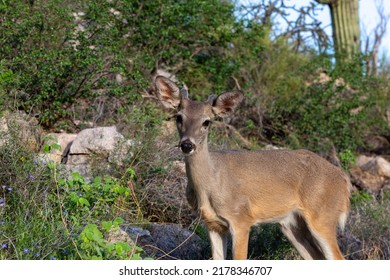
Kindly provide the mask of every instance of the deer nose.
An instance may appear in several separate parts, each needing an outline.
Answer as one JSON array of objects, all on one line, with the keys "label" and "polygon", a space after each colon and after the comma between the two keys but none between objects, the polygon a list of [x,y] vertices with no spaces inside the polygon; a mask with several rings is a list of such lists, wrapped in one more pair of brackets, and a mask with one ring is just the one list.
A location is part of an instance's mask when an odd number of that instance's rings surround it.
[{"label": "deer nose", "polygon": [[180,146],[183,153],[188,154],[189,154],[195,150],[195,146],[191,141],[187,139],[180,143]]}]

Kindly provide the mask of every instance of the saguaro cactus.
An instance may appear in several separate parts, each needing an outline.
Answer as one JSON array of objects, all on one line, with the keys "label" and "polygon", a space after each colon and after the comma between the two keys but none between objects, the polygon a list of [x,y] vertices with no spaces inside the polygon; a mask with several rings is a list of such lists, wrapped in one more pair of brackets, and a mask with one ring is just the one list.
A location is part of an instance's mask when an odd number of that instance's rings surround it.
[{"label": "saguaro cactus", "polygon": [[357,54],[360,50],[360,35],[359,18],[358,7],[359,5],[358,0],[315,0],[319,3],[328,5],[330,9],[332,24],[334,45],[336,53],[346,57],[351,58],[353,54]]}]

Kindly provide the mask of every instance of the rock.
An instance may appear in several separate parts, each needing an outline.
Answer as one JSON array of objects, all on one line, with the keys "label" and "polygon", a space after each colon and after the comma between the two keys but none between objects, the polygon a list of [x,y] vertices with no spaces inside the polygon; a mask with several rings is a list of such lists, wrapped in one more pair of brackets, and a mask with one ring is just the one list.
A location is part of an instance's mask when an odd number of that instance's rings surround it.
[{"label": "rock", "polygon": [[390,178],[390,163],[382,157],[378,156],[377,157],[373,157],[359,156],[357,160],[357,166],[359,167],[364,171],[369,172],[373,175],[376,175],[384,177]]},{"label": "rock", "polygon": [[357,167],[353,167],[350,171],[351,180],[353,184],[357,186],[358,188],[369,192],[370,193],[374,194],[378,194],[382,188],[385,181],[384,179],[376,175],[370,174],[372,173],[361,171],[363,170]]},{"label": "rock", "polygon": [[174,259],[187,260],[193,260],[208,259],[210,254],[208,251],[208,247],[207,242],[203,240],[193,232],[176,224],[153,224],[149,226],[147,231],[136,227],[127,227],[125,230],[136,244],[138,246],[144,249],[147,256],[150,256],[156,259],[170,260]]},{"label": "rock", "polygon": [[390,164],[387,160],[380,156],[375,156],[371,157],[363,155],[357,156],[356,164],[350,171],[353,182],[356,185],[360,188],[368,191],[375,194],[379,193],[384,187],[387,187],[390,176]]},{"label": "rock", "polygon": [[327,74],[325,72],[321,72],[319,75],[317,83],[324,84],[325,84],[331,81],[331,77]]},{"label": "rock", "polygon": [[336,79],[335,78],[334,85],[336,87],[342,87],[346,86],[346,84],[345,80],[341,77]]},{"label": "rock", "polygon": [[37,119],[28,115],[21,111],[19,111],[12,113],[6,111],[0,119],[0,146],[6,142],[9,138],[9,134],[14,133],[19,138],[24,145],[33,151],[38,151],[40,146],[40,141],[42,130],[38,123]]},{"label": "rock", "polygon": [[267,144],[266,146],[265,144],[264,150],[282,150],[286,148],[279,147],[271,144]]},{"label": "rock", "polygon": [[118,132],[115,126],[110,127],[106,127],[90,128],[82,130],[76,137],[70,147],[67,157],[68,158],[66,168],[71,172],[77,172],[83,176],[91,179],[91,165],[94,159],[98,160],[100,165],[106,165],[107,169],[110,163],[121,165],[127,157],[131,156],[130,149],[135,143],[130,140],[126,140],[123,135]]},{"label": "rock", "polygon": [[134,155],[130,152],[131,147],[135,146],[136,144],[135,142],[131,140],[127,140],[123,139],[116,144],[114,149],[110,152],[109,151],[108,162],[117,164],[121,166],[122,166],[127,157],[131,157]]},{"label": "rock", "polygon": [[134,241],[136,241],[140,238],[149,238],[150,236],[150,232],[147,230],[145,230],[140,227],[132,226],[128,226],[125,230],[125,231],[130,238]]},{"label": "rock", "polygon": [[381,157],[377,157],[375,163],[376,161],[376,165],[375,168],[378,175],[385,177],[390,178],[390,164],[388,161]]},{"label": "rock", "polygon": [[365,142],[370,151],[371,151],[377,154],[389,154],[390,150],[390,144],[388,140],[385,137],[377,135],[371,135],[366,138]]},{"label": "rock", "polygon": [[118,229],[111,229],[108,233],[106,237],[106,240],[111,243],[123,242],[128,244],[132,246],[134,245],[133,239],[128,235],[126,231],[120,228],[116,228]]},{"label": "rock", "polygon": [[52,145],[55,144],[59,144],[61,148],[60,150],[54,149],[48,154],[50,160],[51,160],[57,163],[66,163],[67,161],[68,154],[71,146],[73,142],[76,138],[78,134],[60,133],[48,133],[44,138],[44,144]]},{"label": "rock", "polygon": [[72,164],[68,164],[64,165],[64,173],[62,173],[64,177],[68,177],[71,178],[70,174],[74,173],[77,173],[84,177],[87,181],[92,181],[93,177],[92,171],[92,167],[90,162],[90,158],[85,156],[76,156],[78,157],[73,157],[74,162]]},{"label": "rock", "polygon": [[107,155],[115,148],[115,145],[120,141],[125,139],[117,130],[115,126],[111,127],[106,127],[90,128],[82,130],[77,136],[72,145],[69,153],[70,155],[79,154],[86,154],[95,153]]},{"label": "rock", "polygon": [[373,157],[369,157],[364,155],[359,155],[356,159],[356,166],[360,168],[361,168],[369,162],[373,160],[374,159]]}]

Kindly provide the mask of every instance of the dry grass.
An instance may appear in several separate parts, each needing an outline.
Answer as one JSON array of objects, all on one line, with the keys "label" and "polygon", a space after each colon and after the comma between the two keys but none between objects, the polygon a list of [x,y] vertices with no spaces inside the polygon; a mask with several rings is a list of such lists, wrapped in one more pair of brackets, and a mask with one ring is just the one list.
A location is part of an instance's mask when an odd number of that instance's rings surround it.
[{"label": "dry grass", "polygon": [[340,236],[340,244],[344,253],[348,259],[368,259],[373,260],[386,259],[390,259],[390,199],[385,197],[383,200],[379,201],[372,198],[364,201],[360,201],[352,200],[352,207],[345,231]]}]

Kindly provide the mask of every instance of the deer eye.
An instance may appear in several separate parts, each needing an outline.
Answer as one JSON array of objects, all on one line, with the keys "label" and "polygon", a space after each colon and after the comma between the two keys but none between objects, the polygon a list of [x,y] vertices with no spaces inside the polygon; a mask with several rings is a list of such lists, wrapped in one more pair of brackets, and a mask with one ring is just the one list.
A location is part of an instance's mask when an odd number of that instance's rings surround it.
[{"label": "deer eye", "polygon": [[183,120],[182,116],[180,115],[176,115],[175,118],[177,124],[182,124]]},{"label": "deer eye", "polygon": [[202,126],[206,128],[210,126],[209,125],[211,124],[211,121],[209,120],[205,120],[202,125]]}]

